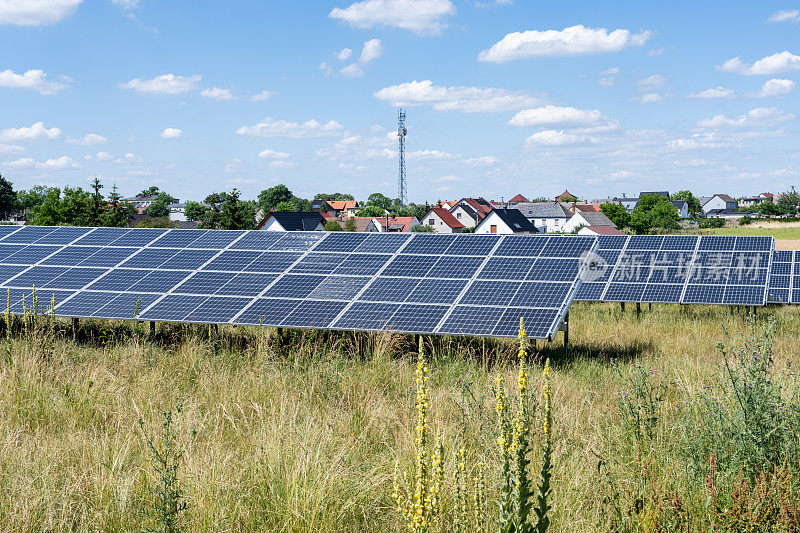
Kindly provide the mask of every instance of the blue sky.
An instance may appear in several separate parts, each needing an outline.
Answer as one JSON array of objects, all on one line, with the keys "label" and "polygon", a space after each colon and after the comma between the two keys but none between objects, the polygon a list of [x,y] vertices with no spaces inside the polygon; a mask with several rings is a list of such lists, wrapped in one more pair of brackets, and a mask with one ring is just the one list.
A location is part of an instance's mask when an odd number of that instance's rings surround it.
[{"label": "blue sky", "polygon": [[395,0],[272,2],[201,2],[133,0],[0,0],[0,172],[21,189],[36,185],[87,185],[96,176],[128,195],[154,184],[183,199],[201,199],[211,192],[239,188],[248,199],[276,183],[286,183],[299,197],[341,190],[362,199],[374,192],[396,196],[396,106],[407,106],[409,200],[420,202],[480,195],[490,198],[552,196],[566,189],[586,199],[656,190],[690,189],[698,195],[725,192],[736,196],[782,191],[799,184],[800,4],[761,2],[574,2],[567,6],[526,1]]}]

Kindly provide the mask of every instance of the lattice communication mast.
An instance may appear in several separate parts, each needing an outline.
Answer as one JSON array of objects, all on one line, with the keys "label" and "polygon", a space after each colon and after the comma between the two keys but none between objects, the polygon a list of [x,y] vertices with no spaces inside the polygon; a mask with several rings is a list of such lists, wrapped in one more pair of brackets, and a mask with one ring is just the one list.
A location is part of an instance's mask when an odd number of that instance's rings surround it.
[{"label": "lattice communication mast", "polygon": [[400,108],[398,111],[398,129],[399,151],[399,163],[398,186],[398,197],[402,205],[407,205],[408,201],[407,196],[406,173],[405,162],[405,140],[407,132],[405,125],[406,114],[404,109]]}]

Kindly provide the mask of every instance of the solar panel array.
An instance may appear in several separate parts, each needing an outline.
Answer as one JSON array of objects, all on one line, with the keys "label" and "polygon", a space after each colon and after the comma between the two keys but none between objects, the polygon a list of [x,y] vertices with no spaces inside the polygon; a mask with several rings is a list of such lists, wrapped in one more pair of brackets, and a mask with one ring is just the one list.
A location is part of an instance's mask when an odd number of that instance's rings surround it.
[{"label": "solar panel array", "polygon": [[768,301],[772,303],[795,304],[800,304],[800,267],[797,266],[797,262],[800,261],[800,251],[787,251],[779,250],[774,252],[772,267],[770,273],[769,282]]},{"label": "solar panel array", "polygon": [[184,322],[245,324],[281,327],[376,331],[385,329],[405,332],[506,337],[515,336],[520,317],[524,318],[529,337],[546,338],[557,332],[575,292],[579,275],[579,257],[595,248],[596,237],[554,236],[397,234],[144,229],[13,226],[0,226],[0,286],[11,289],[11,311],[20,314],[35,285],[42,307],[54,298],[56,316]]},{"label": "solar panel array", "polygon": [[598,245],[599,265],[593,277],[585,279],[578,291],[576,300],[661,303],[744,305],[764,305],[767,300],[767,287],[775,240],[771,237],[699,236],[679,235],[654,235],[650,236],[600,236]]}]

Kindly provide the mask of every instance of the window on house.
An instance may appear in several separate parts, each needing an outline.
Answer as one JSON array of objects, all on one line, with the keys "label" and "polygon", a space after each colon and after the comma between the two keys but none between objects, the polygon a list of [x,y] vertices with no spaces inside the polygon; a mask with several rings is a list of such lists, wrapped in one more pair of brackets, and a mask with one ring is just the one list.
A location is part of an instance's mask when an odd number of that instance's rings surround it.
[{"label": "window on house", "polygon": [[456,218],[461,218],[461,213],[459,212],[456,213]]},{"label": "window on house", "polygon": [[428,224],[431,226],[433,226],[435,223],[434,219],[432,218],[428,220]]}]

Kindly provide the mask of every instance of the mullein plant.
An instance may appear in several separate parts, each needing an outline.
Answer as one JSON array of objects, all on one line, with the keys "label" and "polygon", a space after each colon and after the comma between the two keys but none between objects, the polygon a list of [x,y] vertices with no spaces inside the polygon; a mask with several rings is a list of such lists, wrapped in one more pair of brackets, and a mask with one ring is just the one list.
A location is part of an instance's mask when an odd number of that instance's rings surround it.
[{"label": "mullein plant", "polygon": [[[507,533],[545,532],[549,525],[547,499],[549,495],[551,415],[550,411],[549,364],[548,359],[544,372],[545,385],[544,400],[544,429],[543,463],[539,486],[535,486],[528,473],[532,449],[531,440],[537,403],[528,386],[527,353],[527,335],[521,318],[518,338],[519,342],[518,358],[519,368],[517,379],[518,398],[512,414],[511,402],[505,394],[502,378],[498,378],[495,389],[496,409],[498,417],[498,435],[497,442],[501,466],[499,504],[499,531]],[[531,509],[535,516],[531,517]]]},{"label": "mullein plant", "polygon": [[443,457],[444,451],[441,439],[434,446],[434,454],[429,453],[430,432],[427,420],[429,401],[429,373],[421,339],[420,339],[418,360],[415,376],[416,387],[415,408],[416,415],[415,436],[416,456],[412,481],[409,472],[405,475],[406,494],[400,487],[399,465],[396,465],[394,480],[395,484],[393,495],[398,512],[410,531],[425,532],[442,525],[442,492],[444,477]]}]

